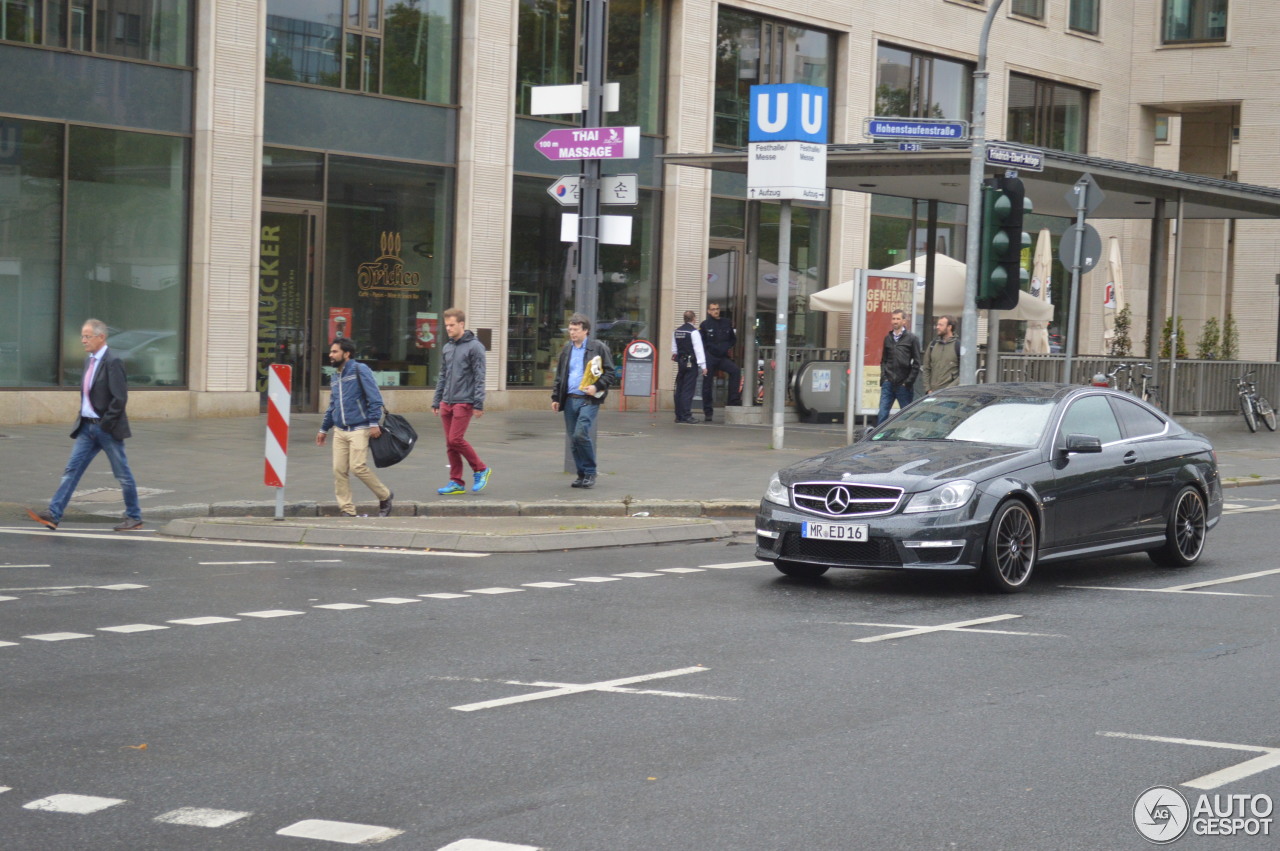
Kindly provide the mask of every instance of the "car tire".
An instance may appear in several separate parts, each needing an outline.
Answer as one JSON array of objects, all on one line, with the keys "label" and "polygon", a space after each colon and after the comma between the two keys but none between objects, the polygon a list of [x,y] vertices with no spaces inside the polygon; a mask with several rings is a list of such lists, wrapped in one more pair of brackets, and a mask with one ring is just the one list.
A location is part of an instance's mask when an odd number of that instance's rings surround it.
[{"label": "car tire", "polygon": [[818,565],[782,560],[777,560],[775,564],[776,569],[787,576],[798,579],[816,579],[822,576],[829,570],[829,566]]},{"label": "car tire", "polygon": [[1198,561],[1203,550],[1207,531],[1207,514],[1204,499],[1198,489],[1192,486],[1185,486],[1176,496],[1166,526],[1166,544],[1147,553],[1155,564],[1164,567],[1187,567]]},{"label": "car tire", "polygon": [[1026,505],[1018,499],[1008,499],[998,507],[989,525],[981,566],[981,573],[986,584],[990,589],[1003,593],[1014,593],[1022,590],[1030,579],[1038,556],[1037,533],[1034,517]]}]

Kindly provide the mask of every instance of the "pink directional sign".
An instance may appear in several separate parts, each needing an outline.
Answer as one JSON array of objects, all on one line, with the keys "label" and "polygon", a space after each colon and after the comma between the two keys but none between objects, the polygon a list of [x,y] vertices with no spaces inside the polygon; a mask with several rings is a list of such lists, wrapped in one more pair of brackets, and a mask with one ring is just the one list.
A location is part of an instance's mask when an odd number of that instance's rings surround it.
[{"label": "pink directional sign", "polygon": [[552,161],[595,159],[629,159],[639,157],[639,127],[600,127],[596,128],[570,128],[550,130],[535,143],[536,150]]}]

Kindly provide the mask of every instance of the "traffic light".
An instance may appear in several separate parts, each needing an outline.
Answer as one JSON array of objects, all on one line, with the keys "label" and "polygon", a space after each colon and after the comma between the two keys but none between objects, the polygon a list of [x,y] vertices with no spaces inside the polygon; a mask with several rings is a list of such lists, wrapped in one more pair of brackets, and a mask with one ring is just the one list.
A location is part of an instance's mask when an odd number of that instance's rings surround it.
[{"label": "traffic light", "polygon": [[1029,277],[1022,265],[1022,251],[1031,245],[1030,236],[1022,230],[1024,214],[1031,211],[1032,205],[1026,197],[1022,181],[1016,178],[989,178],[984,183],[979,282],[976,306],[980,309],[1008,310],[1017,307],[1018,294]]}]

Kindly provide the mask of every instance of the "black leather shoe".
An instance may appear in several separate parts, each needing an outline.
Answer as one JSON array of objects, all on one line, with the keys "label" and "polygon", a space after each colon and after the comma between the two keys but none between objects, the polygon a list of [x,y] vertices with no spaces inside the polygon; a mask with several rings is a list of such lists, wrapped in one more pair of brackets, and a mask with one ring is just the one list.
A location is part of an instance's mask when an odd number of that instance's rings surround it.
[{"label": "black leather shoe", "polygon": [[596,476],[592,475],[582,477],[582,483],[578,486],[584,489],[589,489],[594,487],[596,483]]},{"label": "black leather shoe", "polygon": [[38,512],[27,508],[27,514],[32,520],[45,526],[51,530],[56,530],[59,524],[53,518],[50,512],[46,510]]},{"label": "black leather shoe", "polygon": [[388,517],[393,507],[394,493],[389,493],[388,499],[379,501],[378,515],[381,517]]},{"label": "black leather shoe", "polygon": [[580,488],[584,486],[585,475],[579,474],[577,478],[572,482],[570,486],[574,488]]}]

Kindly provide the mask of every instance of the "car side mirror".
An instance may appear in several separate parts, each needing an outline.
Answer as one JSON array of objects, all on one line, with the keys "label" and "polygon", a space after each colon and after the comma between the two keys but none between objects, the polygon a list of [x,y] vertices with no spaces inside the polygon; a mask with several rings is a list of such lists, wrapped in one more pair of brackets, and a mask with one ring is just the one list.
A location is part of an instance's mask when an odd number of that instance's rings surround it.
[{"label": "car side mirror", "polygon": [[1078,453],[1082,454],[1097,453],[1102,452],[1102,443],[1098,436],[1083,434],[1066,434],[1065,453]]}]

